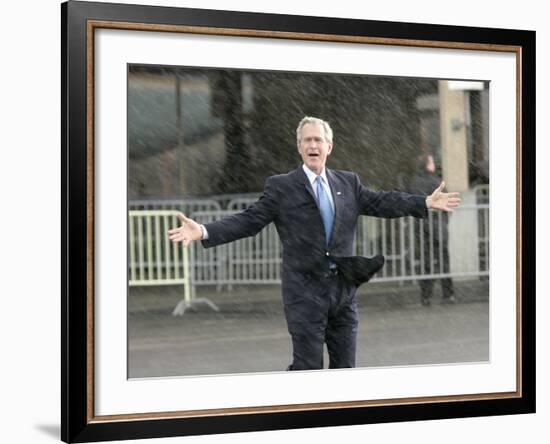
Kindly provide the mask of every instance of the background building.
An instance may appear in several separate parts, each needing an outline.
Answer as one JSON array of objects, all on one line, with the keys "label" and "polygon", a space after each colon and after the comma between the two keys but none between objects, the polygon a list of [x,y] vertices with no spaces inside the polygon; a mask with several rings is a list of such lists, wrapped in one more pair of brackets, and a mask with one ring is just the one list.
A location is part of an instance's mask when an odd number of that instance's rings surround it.
[{"label": "background building", "polygon": [[289,171],[299,164],[294,128],[304,115],[313,115],[329,121],[334,131],[334,150],[329,162],[330,169],[354,169],[371,188],[405,189],[414,173],[418,156],[423,153],[433,154],[441,175],[452,189],[463,192],[475,184],[488,184],[488,85],[481,82],[452,82],[424,79],[333,74],[252,71],[147,66],[130,66],[128,87],[129,199],[148,197],[188,197],[232,193],[259,193],[267,176]]}]

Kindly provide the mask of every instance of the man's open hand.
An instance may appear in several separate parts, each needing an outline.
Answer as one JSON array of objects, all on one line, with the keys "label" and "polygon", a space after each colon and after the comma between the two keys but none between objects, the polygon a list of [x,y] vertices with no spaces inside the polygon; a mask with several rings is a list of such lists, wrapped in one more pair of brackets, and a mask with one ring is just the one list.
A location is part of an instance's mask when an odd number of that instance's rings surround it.
[{"label": "man's open hand", "polygon": [[442,191],[445,187],[445,183],[446,182],[442,181],[438,188],[436,188],[432,194],[426,198],[426,204],[428,208],[450,212],[455,208],[459,206],[461,200],[458,192],[446,193]]},{"label": "man's open hand", "polygon": [[177,217],[181,223],[180,227],[169,230],[168,233],[169,239],[173,242],[183,242],[184,245],[187,246],[194,240],[200,240],[202,237],[202,231],[200,225],[192,219],[187,218],[182,212],[177,214]]}]

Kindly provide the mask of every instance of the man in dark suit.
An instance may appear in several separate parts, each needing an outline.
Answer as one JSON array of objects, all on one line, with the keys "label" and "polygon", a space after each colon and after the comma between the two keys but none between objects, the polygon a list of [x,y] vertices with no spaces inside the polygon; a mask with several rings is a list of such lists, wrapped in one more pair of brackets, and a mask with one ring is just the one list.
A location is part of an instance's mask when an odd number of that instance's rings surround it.
[{"label": "man in dark suit", "polygon": [[355,368],[356,341],[358,318],[356,298],[356,289],[382,267],[384,260],[381,256],[370,258],[352,256],[352,247],[358,216],[363,215],[391,218],[406,216],[425,217],[428,208],[450,211],[459,204],[458,193],[442,193],[443,183],[428,197],[397,192],[373,191],[361,184],[359,177],[354,172],[329,170],[325,168],[326,161],[332,150],[332,130],[326,121],[311,117],[304,117],[297,128],[297,146],[304,165],[286,174],[269,177],[266,181],[263,194],[257,202],[244,211],[203,226],[180,214],[181,226],[169,231],[169,237],[174,242],[182,241],[186,245],[195,240],[202,240],[203,246],[208,248],[256,234],[270,222],[274,222],[283,246],[282,292],[286,319],[293,346],[293,360],[288,370],[323,369],[323,347],[326,342],[329,358],[329,368]]}]

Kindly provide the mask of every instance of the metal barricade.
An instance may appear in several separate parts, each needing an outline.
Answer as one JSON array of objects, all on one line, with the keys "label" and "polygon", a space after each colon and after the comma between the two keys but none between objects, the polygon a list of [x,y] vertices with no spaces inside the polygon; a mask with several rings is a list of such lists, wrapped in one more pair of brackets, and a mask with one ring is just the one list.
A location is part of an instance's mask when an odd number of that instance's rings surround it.
[{"label": "metal barricade", "polygon": [[140,210],[176,210],[188,215],[196,211],[219,211],[223,208],[218,201],[214,199],[196,199],[174,198],[169,199],[153,198],[149,198],[145,199],[133,199],[129,201],[129,211]]},{"label": "metal barricade", "polygon": [[[212,302],[195,297],[195,286],[215,285],[219,291],[224,286],[262,284],[278,284],[281,278],[282,247],[274,225],[270,224],[255,236],[207,249],[203,248],[199,242],[193,242],[188,249],[170,243],[166,234],[168,229],[179,225],[175,210],[130,210],[129,231],[129,275],[130,285],[158,285],[183,284],[185,293],[180,312],[194,302],[204,302],[216,309]],[[409,217],[390,219],[359,217],[353,250],[355,254],[365,256],[380,254],[386,256],[386,265],[372,282],[396,282],[447,277],[481,277],[489,275],[489,204],[461,205],[454,213],[430,211],[425,219]],[[246,197],[230,200],[227,210],[194,211],[188,215],[202,225],[243,210],[256,201]]]},{"label": "metal barricade", "polygon": [[168,230],[180,224],[177,215],[178,211],[172,210],[134,210],[129,212],[128,226],[129,230],[129,286],[183,285],[184,289],[183,297],[173,310],[173,315],[183,315],[186,309],[197,303],[207,303],[214,311],[219,311],[216,305],[204,298],[196,298],[192,286],[191,271],[189,249],[181,243],[173,244],[168,237]]},{"label": "metal barricade", "polygon": [[174,244],[168,240],[167,232],[172,227],[177,226],[178,222],[176,215],[178,211],[170,210],[140,210],[129,212],[128,228],[129,232],[129,286],[136,286],[175,285],[181,283],[184,287],[184,303],[191,303],[189,255],[188,250],[181,244]]}]

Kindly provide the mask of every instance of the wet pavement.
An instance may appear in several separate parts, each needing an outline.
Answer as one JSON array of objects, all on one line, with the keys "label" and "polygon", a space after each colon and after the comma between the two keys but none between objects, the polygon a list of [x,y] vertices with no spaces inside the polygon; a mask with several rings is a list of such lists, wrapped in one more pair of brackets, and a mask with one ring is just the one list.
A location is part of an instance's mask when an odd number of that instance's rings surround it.
[{"label": "wet pavement", "polygon": [[[182,287],[130,287],[128,303],[129,378],[283,371],[291,361],[291,340],[286,328],[279,286],[267,286],[246,286],[218,291],[214,288],[198,288],[196,297],[206,297],[219,306],[220,312],[215,312],[205,304],[199,304],[181,316],[172,316],[172,310],[184,293]],[[431,307],[421,306],[418,287],[414,283],[394,284],[370,283],[361,287],[358,296],[360,320],[357,344],[357,366],[362,367],[451,363],[487,361],[489,357],[489,293],[487,280],[455,281],[457,304],[442,304],[437,283]],[[329,364],[325,352],[325,368]]]}]

